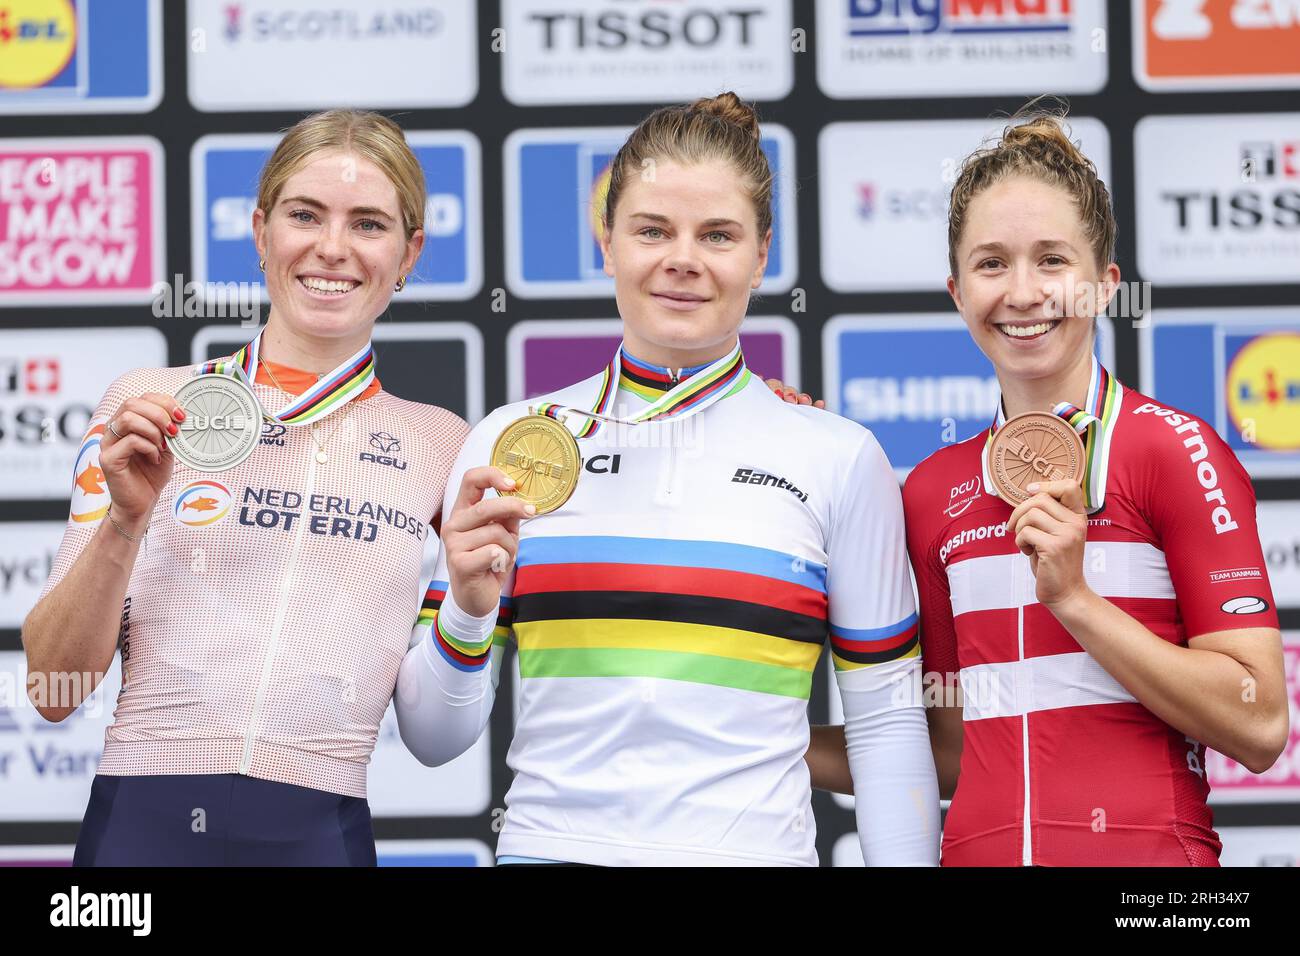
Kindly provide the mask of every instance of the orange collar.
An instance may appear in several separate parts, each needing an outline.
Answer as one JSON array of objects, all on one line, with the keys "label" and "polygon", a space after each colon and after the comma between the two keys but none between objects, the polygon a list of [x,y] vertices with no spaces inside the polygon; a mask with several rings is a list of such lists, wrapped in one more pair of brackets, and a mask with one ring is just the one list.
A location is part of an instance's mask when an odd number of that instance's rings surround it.
[{"label": "orange collar", "polygon": [[[296,397],[318,382],[319,377],[315,374],[261,358],[256,374],[256,383],[277,387],[277,383]],[[357,396],[356,400],[363,400],[372,396],[382,388],[377,375],[362,393]],[[274,382],[268,372],[268,367],[275,378]]]}]

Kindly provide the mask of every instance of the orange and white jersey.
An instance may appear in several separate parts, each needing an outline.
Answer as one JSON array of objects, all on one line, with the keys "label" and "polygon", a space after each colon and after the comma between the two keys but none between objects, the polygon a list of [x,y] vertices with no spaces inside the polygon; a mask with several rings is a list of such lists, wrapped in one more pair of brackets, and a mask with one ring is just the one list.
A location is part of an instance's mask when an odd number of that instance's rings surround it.
[{"label": "orange and white jersey", "polygon": [[[400,399],[382,390],[377,379],[361,396],[321,419],[317,433],[327,457],[322,463],[310,427],[291,428],[265,421],[259,445],[241,465],[217,474],[199,472],[177,463],[158,501],[129,582],[121,613],[122,687],[98,772],[113,775],[238,773],[351,796],[366,796],[366,767],[412,631],[421,595],[421,559],[451,466],[467,432],[466,422],[447,410]],[[173,394],[196,370],[192,367],[134,370],[114,381],[99,404],[76,462],[70,519],[45,592],[61,582],[102,521],[110,500],[98,457],[101,435],[123,401],[148,391]],[[265,408],[278,408],[286,399],[260,369],[253,389]],[[274,365],[281,383],[301,381],[306,374]]]}]

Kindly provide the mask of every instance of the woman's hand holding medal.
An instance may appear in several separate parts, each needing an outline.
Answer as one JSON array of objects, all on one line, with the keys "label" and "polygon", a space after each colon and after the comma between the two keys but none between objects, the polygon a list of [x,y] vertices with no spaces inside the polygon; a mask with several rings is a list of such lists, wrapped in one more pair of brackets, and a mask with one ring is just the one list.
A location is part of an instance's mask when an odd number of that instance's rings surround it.
[{"label": "woman's hand holding medal", "polygon": [[111,496],[114,520],[128,530],[143,529],[172,471],[174,459],[163,436],[176,434],[186,413],[171,396],[151,392],[125,401],[108,422],[100,444],[99,463]]},{"label": "woman's hand holding medal", "polygon": [[[457,605],[468,614],[481,618],[498,607],[502,588],[513,566],[518,550],[520,521],[537,513],[535,506],[521,498],[508,494],[516,489],[516,483],[498,468],[483,466],[470,469],[464,474],[452,514],[442,527],[442,542],[446,549],[451,591]],[[503,493],[495,497],[484,497],[488,488]]]},{"label": "woman's hand holding medal", "polygon": [[1088,588],[1083,572],[1083,557],[1086,540],[1087,520],[1082,488],[1077,480],[1065,479],[1028,484],[1025,490],[1032,495],[1016,506],[1007,524],[1020,551],[1028,556],[1036,579],[1036,597],[1039,602],[1050,609],[1060,605]]}]

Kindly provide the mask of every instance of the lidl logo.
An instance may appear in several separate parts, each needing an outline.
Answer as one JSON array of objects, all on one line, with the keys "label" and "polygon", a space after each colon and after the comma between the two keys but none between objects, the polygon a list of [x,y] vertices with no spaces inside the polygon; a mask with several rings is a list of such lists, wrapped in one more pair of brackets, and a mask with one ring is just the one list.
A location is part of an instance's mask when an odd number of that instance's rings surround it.
[{"label": "lidl logo", "polygon": [[1300,310],[1293,306],[1154,310],[1151,322],[1140,331],[1140,391],[1166,406],[1189,412],[1211,423],[1252,477],[1284,478],[1300,476]]},{"label": "lidl logo", "polygon": [[46,85],[65,70],[71,62],[77,47],[77,14],[70,0],[1,0],[0,5],[0,88],[29,89]]},{"label": "lidl logo", "polygon": [[216,481],[203,480],[190,483],[177,494],[173,506],[175,521],[188,527],[205,527],[217,523],[228,514],[232,506],[232,498],[228,489]]},{"label": "lidl logo", "polygon": [[1278,332],[1248,338],[1233,357],[1227,371],[1226,394],[1228,413],[1235,431],[1254,438],[1254,444],[1261,448],[1283,451],[1300,451],[1300,333]]}]

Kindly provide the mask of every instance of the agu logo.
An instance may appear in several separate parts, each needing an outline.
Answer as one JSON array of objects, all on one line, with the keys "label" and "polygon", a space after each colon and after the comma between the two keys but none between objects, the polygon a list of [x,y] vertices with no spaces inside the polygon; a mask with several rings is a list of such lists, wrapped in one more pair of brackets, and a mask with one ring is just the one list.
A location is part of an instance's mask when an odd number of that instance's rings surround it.
[{"label": "agu logo", "polygon": [[100,424],[91,429],[87,434],[77,455],[74,468],[74,484],[71,503],[71,518],[74,522],[87,523],[100,520],[108,510],[109,496],[104,474],[100,468],[99,451],[106,425]]},{"label": "agu logo", "polygon": [[1260,448],[1283,451],[1300,451],[1300,333],[1277,332],[1257,336],[1248,340],[1236,354],[1228,368],[1226,387],[1227,408],[1235,431],[1247,435],[1254,434],[1254,444]]},{"label": "agu logo", "polygon": [[177,494],[173,506],[175,521],[188,527],[204,527],[217,523],[228,514],[232,506],[232,498],[228,489],[219,483],[211,480],[201,480],[189,484]]},{"label": "agu logo", "polygon": [[77,45],[76,30],[76,12],[70,0],[0,0],[0,88],[29,89],[43,86],[60,74],[72,60]]}]

